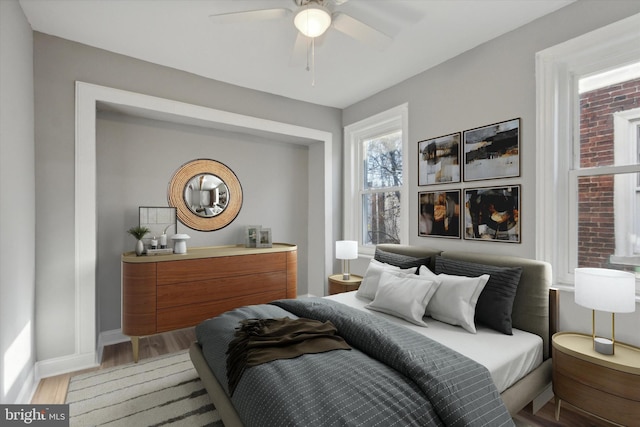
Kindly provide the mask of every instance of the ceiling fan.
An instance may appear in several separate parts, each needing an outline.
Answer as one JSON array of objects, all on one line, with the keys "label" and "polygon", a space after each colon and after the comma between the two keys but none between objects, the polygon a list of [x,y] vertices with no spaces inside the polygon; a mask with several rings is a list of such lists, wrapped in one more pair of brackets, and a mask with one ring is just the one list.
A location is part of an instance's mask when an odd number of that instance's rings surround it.
[{"label": "ceiling fan", "polygon": [[[392,38],[380,31],[345,13],[336,10],[349,0],[293,0],[295,11],[288,8],[279,8],[252,10],[210,15],[211,19],[219,23],[251,22],[286,18],[293,14],[293,22],[299,33],[298,39],[305,37],[309,39],[314,39],[323,35],[330,27],[349,36],[354,39],[378,49],[383,49],[391,43]],[[299,45],[301,41],[297,40],[295,45]]]}]

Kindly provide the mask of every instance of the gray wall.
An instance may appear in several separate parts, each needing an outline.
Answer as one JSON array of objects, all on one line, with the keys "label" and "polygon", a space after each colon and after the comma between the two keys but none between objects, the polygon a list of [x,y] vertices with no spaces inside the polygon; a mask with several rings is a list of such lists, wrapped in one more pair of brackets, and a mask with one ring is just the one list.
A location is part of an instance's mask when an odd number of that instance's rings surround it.
[{"label": "gray wall", "polygon": [[[219,82],[39,33],[34,33],[36,144],[36,184],[38,237],[37,254],[36,340],[39,360],[74,354],[74,140],[75,111],[74,86],[76,80],[155,96],[236,113],[327,131],[333,134],[334,172],[340,174],[341,121],[340,110],[304,103]],[[98,164],[104,169],[103,161],[111,162],[98,176],[98,200],[113,176],[114,163],[126,164],[133,158],[138,159],[142,169],[133,179],[133,171],[126,166],[123,173],[132,177],[131,185],[137,185],[147,171],[155,177],[148,184],[153,194],[153,203],[166,203],[165,193],[170,175],[183,163],[193,157],[210,157],[218,160],[218,153],[204,149],[204,140],[214,137],[186,127],[160,125],[157,130],[144,121],[108,118],[99,119]],[[126,210],[117,214],[122,219],[111,229],[103,215],[99,215],[99,233],[103,236],[112,235],[121,241],[98,242],[99,256],[97,271],[100,287],[98,291],[100,331],[116,328],[119,317],[119,291],[112,280],[119,252],[132,249],[133,243],[124,231],[135,223],[135,210],[144,202],[134,199],[143,193],[134,189],[129,198]],[[217,136],[224,159],[220,159],[234,170],[248,190],[248,199],[255,197],[262,202],[265,193],[259,192],[255,184],[261,168],[268,168],[249,152],[235,151],[231,145],[256,148],[261,142],[248,137],[244,140],[232,135]],[[275,226],[275,240],[303,237],[287,228],[272,214],[266,214],[264,206],[246,201],[236,225],[254,223]],[[181,152],[177,147],[168,152],[154,149],[155,138],[146,141],[149,147],[141,154],[142,145],[124,148],[112,154],[109,142],[117,141],[120,131],[126,139],[129,132],[136,137],[147,138],[163,130],[167,133],[162,138],[162,145],[180,144],[185,137],[194,143],[184,145],[189,155],[177,156]],[[284,173],[277,190],[288,196],[284,201],[291,210],[297,209],[300,201],[292,196],[315,185],[321,187],[325,184],[289,181]],[[235,222],[233,228],[196,237],[190,244],[234,244],[239,242]],[[269,141],[259,151],[267,157],[280,150],[285,159],[300,161],[301,148],[281,147],[277,142]],[[340,175],[334,177],[334,206],[340,206]],[[304,165],[287,165],[287,169],[299,174]],[[268,181],[262,180],[263,186],[270,190]],[[114,193],[106,193],[104,198],[114,198]],[[299,229],[299,219],[290,223]],[[105,149],[111,157],[103,159]],[[161,172],[155,166],[167,169]]]},{"label": "gray wall", "polygon": [[0,1],[0,105],[0,316],[0,403],[13,403],[30,391],[35,360],[34,336],[35,260],[35,218],[34,127],[33,50],[32,31],[17,1]]},{"label": "gray wall", "polygon": [[[413,168],[409,174],[410,200],[410,244],[436,247],[451,250],[490,251],[499,254],[535,257],[535,195],[537,178],[535,174],[536,112],[535,56],[537,52],[640,12],[640,1],[595,1],[587,0],[577,2],[491,41],[345,109],[343,113],[343,122],[345,126],[403,102],[409,102],[409,166]],[[479,181],[442,186],[417,187],[417,142],[423,140],[517,117],[521,117],[521,178],[490,181]],[[522,235],[520,244],[419,237],[417,228],[418,192],[449,188],[468,188],[521,183],[521,213]],[[561,319],[563,329],[590,332],[589,314],[573,305],[573,295],[563,293]],[[640,319],[640,313],[617,316],[617,334],[619,339],[640,344],[640,339],[636,332]],[[363,274],[368,261],[363,259],[352,263],[353,272]]]},{"label": "gray wall", "polygon": [[120,254],[133,248],[135,240],[122,231],[138,223],[138,206],[167,206],[167,186],[175,170],[188,161],[199,158],[210,158],[222,162],[233,170],[240,180],[243,191],[243,206],[237,218],[225,228],[212,232],[195,231],[179,223],[177,232],[189,234],[188,246],[207,246],[244,243],[244,226],[258,224],[271,228],[274,241],[295,243],[299,246],[298,259],[299,294],[307,293],[307,286],[308,174],[308,146],[267,140],[253,136],[108,113],[98,115],[97,130],[97,167],[98,257],[97,288],[99,331],[120,329]]}]

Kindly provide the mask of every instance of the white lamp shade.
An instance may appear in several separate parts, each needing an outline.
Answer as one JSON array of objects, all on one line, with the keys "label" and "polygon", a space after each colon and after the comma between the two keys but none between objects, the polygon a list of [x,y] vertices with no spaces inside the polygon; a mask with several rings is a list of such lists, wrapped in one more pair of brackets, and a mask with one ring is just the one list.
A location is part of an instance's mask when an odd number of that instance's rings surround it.
[{"label": "white lamp shade", "polygon": [[598,268],[575,268],[575,302],[584,307],[595,310],[616,313],[629,313],[635,311],[635,275],[631,273],[622,271]]},{"label": "white lamp shade", "polygon": [[312,38],[320,36],[327,30],[331,23],[331,17],[327,10],[321,6],[316,4],[310,4],[299,10],[294,19],[294,24],[299,31],[304,35]]},{"label": "white lamp shade", "polygon": [[345,260],[358,259],[358,241],[341,240],[343,241],[336,241],[336,258],[339,259]]}]

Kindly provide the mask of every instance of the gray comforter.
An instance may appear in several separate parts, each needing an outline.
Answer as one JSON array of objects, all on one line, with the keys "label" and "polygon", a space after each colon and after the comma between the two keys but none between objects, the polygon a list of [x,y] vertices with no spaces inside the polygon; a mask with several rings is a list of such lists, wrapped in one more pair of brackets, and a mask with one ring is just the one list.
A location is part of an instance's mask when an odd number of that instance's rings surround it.
[{"label": "gray comforter", "polygon": [[486,368],[455,352],[406,328],[327,299],[310,298],[295,300],[280,300],[270,304],[239,308],[203,322],[196,329],[197,338],[203,349],[204,356],[219,382],[228,392],[226,373],[226,351],[240,320],[251,318],[303,317],[324,321],[329,320],[337,327],[338,333],[353,347],[352,351],[338,350],[320,354],[309,354],[290,360],[278,360],[248,369],[244,373],[231,399],[245,426],[411,426],[513,426],[512,421]]}]

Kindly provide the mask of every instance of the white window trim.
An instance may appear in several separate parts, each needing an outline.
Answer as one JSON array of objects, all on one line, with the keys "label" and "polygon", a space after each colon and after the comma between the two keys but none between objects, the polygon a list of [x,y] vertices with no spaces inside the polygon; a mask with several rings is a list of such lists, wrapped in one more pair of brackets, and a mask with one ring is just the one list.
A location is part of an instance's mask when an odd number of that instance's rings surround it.
[{"label": "white window trim", "polygon": [[[614,128],[614,140],[615,154],[616,164],[621,163],[628,159],[638,159],[637,146],[638,137],[637,133],[640,122],[640,108],[636,108],[619,112],[613,114]],[[638,246],[637,238],[638,231],[635,223],[619,222],[622,226],[616,228],[615,244],[616,248],[615,253],[610,258],[611,263],[637,265],[640,259],[636,250]],[[614,212],[626,212],[633,218],[637,218],[636,205],[636,194],[638,187],[638,174],[630,174],[624,179],[615,179],[616,190],[614,194],[628,194],[629,197],[616,198]],[[629,144],[630,139],[635,143]]]},{"label": "white window trim", "polygon": [[[398,129],[402,129],[402,140],[403,180],[400,203],[401,211],[401,226],[400,239],[402,243],[407,243],[409,235],[409,219],[408,185],[410,170],[408,159],[408,105],[406,103],[344,127],[344,205],[343,212],[344,222],[343,229],[344,239],[362,242],[361,232],[362,228],[362,216],[361,212],[362,206],[359,196],[362,183],[361,178],[362,153],[359,147],[361,141]],[[359,245],[359,253],[372,255],[374,251],[373,247]]]},{"label": "white window trim", "polygon": [[538,178],[536,188],[536,258],[552,263],[553,283],[572,286],[573,278],[570,242],[575,241],[577,227],[570,227],[569,215],[575,215],[568,207],[575,206],[576,193],[569,188],[569,171],[574,163],[572,145],[579,144],[579,136],[573,133],[577,126],[579,111],[576,112],[577,100],[572,97],[578,93],[578,78],[640,60],[640,13],[540,52],[536,56],[537,119],[536,128],[536,174]]}]

